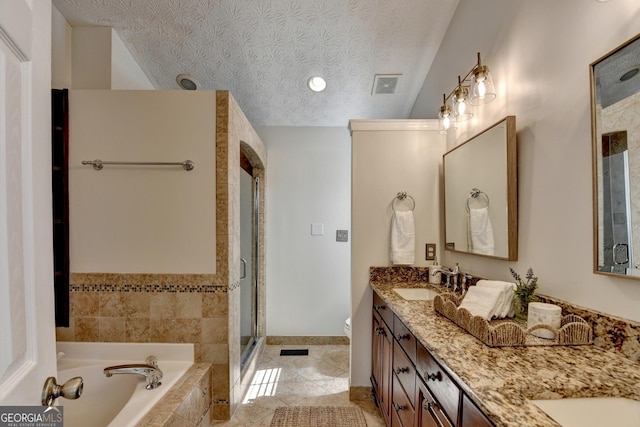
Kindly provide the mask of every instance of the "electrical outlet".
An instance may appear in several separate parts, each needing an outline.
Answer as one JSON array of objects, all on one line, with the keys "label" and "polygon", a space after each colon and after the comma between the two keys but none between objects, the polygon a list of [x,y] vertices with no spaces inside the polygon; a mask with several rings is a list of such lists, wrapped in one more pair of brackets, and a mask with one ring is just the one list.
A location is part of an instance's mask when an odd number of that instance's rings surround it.
[{"label": "electrical outlet", "polygon": [[339,242],[348,242],[348,230],[336,230],[336,241]]},{"label": "electrical outlet", "polygon": [[434,243],[427,243],[426,246],[426,252],[425,259],[428,260],[435,260],[436,258],[436,244]]}]

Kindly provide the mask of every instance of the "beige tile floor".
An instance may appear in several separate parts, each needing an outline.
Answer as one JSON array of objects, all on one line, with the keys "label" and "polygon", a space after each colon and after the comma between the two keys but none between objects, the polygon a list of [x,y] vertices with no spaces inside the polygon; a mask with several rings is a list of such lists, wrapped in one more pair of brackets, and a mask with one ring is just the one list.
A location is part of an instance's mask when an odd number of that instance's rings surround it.
[{"label": "beige tile floor", "polygon": [[[357,406],[362,408],[369,427],[382,427],[384,423],[372,400],[365,402],[349,402],[349,345],[310,345],[284,346],[268,345],[261,356],[251,386],[231,420],[215,424],[216,427],[250,427],[269,426],[276,408],[282,406]],[[305,348],[309,349],[309,356],[280,356],[280,349]]]}]

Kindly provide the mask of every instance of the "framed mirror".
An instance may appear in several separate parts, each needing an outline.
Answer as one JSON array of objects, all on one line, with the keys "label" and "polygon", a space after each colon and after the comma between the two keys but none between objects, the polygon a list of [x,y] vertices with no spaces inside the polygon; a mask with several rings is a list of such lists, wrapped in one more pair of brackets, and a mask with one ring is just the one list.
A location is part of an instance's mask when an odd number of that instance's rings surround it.
[{"label": "framed mirror", "polygon": [[591,80],[591,102],[593,181],[594,273],[623,277],[640,278],[640,52],[640,34],[590,64]]},{"label": "framed mirror", "polygon": [[444,180],[445,244],[445,250],[513,261],[517,259],[518,250],[517,173],[516,122],[515,116],[509,116],[444,154],[443,158]]}]

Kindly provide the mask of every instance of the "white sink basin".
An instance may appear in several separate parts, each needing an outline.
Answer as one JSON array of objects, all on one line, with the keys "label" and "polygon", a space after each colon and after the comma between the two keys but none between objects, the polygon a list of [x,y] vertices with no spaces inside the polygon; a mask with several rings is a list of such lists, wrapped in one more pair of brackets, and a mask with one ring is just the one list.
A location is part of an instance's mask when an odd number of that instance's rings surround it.
[{"label": "white sink basin", "polygon": [[418,288],[394,288],[393,290],[403,298],[406,300],[432,300],[439,293],[430,289]]},{"label": "white sink basin", "polygon": [[564,427],[629,426],[640,426],[640,402],[632,399],[615,397],[603,397],[601,398],[575,398],[544,400],[532,400],[533,403]]}]

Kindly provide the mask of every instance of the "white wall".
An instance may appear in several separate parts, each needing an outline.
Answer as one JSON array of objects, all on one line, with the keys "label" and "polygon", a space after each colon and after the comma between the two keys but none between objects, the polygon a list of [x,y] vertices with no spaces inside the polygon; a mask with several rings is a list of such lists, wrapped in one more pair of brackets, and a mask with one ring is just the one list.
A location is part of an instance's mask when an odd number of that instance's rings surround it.
[{"label": "white wall", "polygon": [[153,85],[122,41],[114,29],[111,32],[111,89],[115,90],[138,89],[146,89],[150,90],[155,89]]},{"label": "white wall", "polygon": [[66,20],[55,7],[52,7],[52,37],[51,56],[52,62],[51,69],[51,87],[57,89],[70,88],[72,81],[72,60],[71,56],[72,50],[72,29]]},{"label": "white wall", "polygon": [[[350,137],[347,127],[257,127],[257,131],[269,151],[269,165],[266,178],[266,230],[267,336],[342,336],[345,319],[350,316],[350,242],[336,242],[336,229],[348,230],[351,241],[350,220]],[[324,236],[311,236],[311,223],[323,223]]]},{"label": "white wall", "polygon": [[111,27],[76,26],[72,28],[72,87],[75,89],[111,89]]},{"label": "white wall", "polygon": [[[70,268],[72,272],[140,273],[215,273],[216,259],[215,110],[215,92],[71,90],[69,94],[70,118],[69,190],[70,206]],[[195,169],[187,172],[181,167],[106,166],[100,171],[81,165],[81,161],[95,159],[107,161],[180,162],[189,159],[195,162]]]},{"label": "white wall", "polygon": [[352,314],[351,369],[351,386],[370,386],[371,360],[371,326],[372,294],[369,285],[369,266],[391,266],[389,256],[390,238],[391,204],[397,192],[405,191],[415,199],[414,215],[416,226],[416,266],[425,266],[432,262],[425,260],[425,243],[442,242],[441,222],[440,218],[441,202],[440,180],[442,155],[445,151],[445,139],[435,131],[407,130],[403,131],[354,131],[352,150],[352,226],[353,232],[351,286]]},{"label": "white wall", "polygon": [[[444,263],[449,266],[458,261],[463,271],[495,279],[510,279],[509,266],[523,274],[530,266],[539,277],[540,292],[587,307],[640,322],[640,281],[593,275],[592,179],[589,64],[640,32],[640,3],[636,0],[618,0],[606,3],[577,0],[497,1],[462,0],[424,86],[437,87],[440,93],[453,89],[458,74],[465,73],[473,64],[476,51],[483,46],[483,62],[490,66],[498,93],[496,101],[481,108],[469,124],[448,136],[449,149],[507,115],[517,115],[519,160],[519,261],[514,263],[445,252]],[[487,41],[473,33],[482,27],[475,19],[485,13],[502,16],[497,37]],[[419,99],[413,114],[419,117],[426,102],[438,105],[439,99]],[[454,64],[462,56],[469,59],[469,67],[459,67]]]},{"label": "white wall", "polygon": [[154,89],[153,85],[123,43],[115,31],[109,27],[81,26],[71,27],[63,16],[56,8],[52,7],[52,88],[97,89],[127,89],[131,90]]}]

